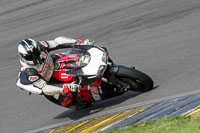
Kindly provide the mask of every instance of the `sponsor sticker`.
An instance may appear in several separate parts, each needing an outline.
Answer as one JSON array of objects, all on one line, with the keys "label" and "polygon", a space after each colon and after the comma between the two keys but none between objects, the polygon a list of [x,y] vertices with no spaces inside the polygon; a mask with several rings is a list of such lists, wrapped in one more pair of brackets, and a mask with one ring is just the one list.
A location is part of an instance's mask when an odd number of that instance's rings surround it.
[{"label": "sponsor sticker", "polygon": [[96,101],[102,100],[101,99],[100,95],[97,95],[92,93],[93,99]]},{"label": "sponsor sticker", "polygon": [[32,82],[37,80],[38,79],[40,78],[37,76],[31,76],[28,78],[30,82],[31,80]]}]

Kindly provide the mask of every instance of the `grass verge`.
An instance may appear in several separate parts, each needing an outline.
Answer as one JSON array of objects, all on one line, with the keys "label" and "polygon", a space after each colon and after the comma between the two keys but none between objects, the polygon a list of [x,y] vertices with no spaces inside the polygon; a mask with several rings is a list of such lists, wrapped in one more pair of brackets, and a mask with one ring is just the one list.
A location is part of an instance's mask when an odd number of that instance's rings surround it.
[{"label": "grass verge", "polygon": [[112,130],[105,132],[108,133],[200,133],[200,117],[199,117],[194,118],[190,117],[174,116],[164,119],[156,119],[151,121],[139,123],[138,124],[134,123],[129,125],[128,127],[122,128],[116,130]]}]

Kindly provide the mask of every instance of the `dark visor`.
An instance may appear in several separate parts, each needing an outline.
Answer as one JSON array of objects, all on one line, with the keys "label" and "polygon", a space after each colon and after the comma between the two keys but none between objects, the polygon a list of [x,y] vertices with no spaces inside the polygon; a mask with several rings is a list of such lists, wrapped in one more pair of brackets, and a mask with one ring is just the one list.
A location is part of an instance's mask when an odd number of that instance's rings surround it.
[{"label": "dark visor", "polygon": [[28,61],[32,61],[36,60],[40,58],[40,52],[38,51],[36,52],[35,50],[33,53],[26,55],[20,54],[22,58],[23,58]]}]

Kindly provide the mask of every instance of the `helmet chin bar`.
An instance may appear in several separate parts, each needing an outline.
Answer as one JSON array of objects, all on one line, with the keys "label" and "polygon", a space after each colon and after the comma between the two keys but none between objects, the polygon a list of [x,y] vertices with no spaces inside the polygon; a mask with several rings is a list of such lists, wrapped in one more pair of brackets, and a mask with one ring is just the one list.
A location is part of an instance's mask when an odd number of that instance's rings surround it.
[{"label": "helmet chin bar", "polygon": [[33,60],[34,65],[41,64],[40,61],[36,60]]},{"label": "helmet chin bar", "polygon": [[45,60],[40,58],[39,56],[38,58],[33,60],[34,65],[42,64]]},{"label": "helmet chin bar", "polygon": [[35,66],[39,64],[42,64],[44,62],[39,58],[41,57],[37,58],[36,58],[32,60],[27,60],[23,57],[21,55],[20,61],[23,67],[24,65],[28,66],[26,65]]}]

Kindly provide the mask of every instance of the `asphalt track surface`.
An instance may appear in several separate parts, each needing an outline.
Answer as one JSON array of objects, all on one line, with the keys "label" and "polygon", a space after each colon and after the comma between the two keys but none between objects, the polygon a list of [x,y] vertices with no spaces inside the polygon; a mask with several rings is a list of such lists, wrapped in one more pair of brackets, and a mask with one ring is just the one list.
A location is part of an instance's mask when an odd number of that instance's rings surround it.
[{"label": "asphalt track surface", "polygon": [[[0,0],[0,81],[0,132],[13,133],[19,133],[70,120],[77,120],[85,116],[99,112],[109,111],[111,109],[149,100],[161,98],[198,89],[200,88],[200,16],[200,0],[108,0],[33,0],[35,1],[27,0]],[[128,92],[122,96],[102,102],[97,103],[87,110],[81,111],[70,110],[58,106],[48,101],[43,96],[33,95],[29,96],[27,92],[19,90],[15,85],[17,74],[20,68],[19,59],[17,52],[17,44],[19,40],[28,37],[32,37],[38,40],[49,40],[61,35],[76,38],[96,40],[96,44],[103,45],[108,48],[111,56],[117,63],[129,66],[134,66],[138,69],[145,72],[150,75],[159,87],[151,91],[138,95],[134,92]]]}]

